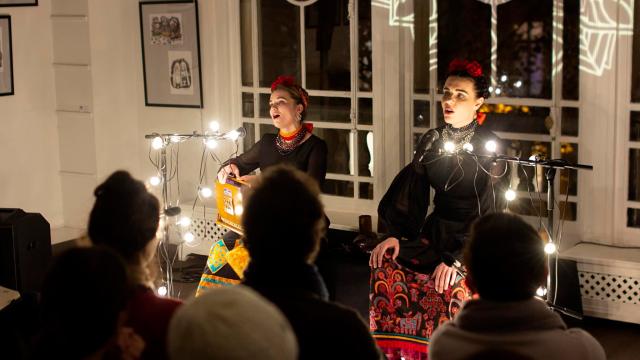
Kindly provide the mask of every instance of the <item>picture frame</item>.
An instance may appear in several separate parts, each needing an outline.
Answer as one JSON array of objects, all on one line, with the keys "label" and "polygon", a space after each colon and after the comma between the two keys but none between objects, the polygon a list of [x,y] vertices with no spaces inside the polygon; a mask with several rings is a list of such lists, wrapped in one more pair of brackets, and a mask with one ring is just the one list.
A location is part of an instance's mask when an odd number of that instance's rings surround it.
[{"label": "picture frame", "polygon": [[11,26],[11,15],[0,15],[0,96],[14,95],[13,63],[12,39]]},{"label": "picture frame", "polygon": [[9,7],[28,6],[38,6],[38,0],[0,0],[0,7]]},{"label": "picture frame", "polygon": [[145,98],[145,106],[193,108],[203,108],[198,9],[197,1],[187,0],[173,0],[171,1],[147,1],[139,3],[141,40]]}]

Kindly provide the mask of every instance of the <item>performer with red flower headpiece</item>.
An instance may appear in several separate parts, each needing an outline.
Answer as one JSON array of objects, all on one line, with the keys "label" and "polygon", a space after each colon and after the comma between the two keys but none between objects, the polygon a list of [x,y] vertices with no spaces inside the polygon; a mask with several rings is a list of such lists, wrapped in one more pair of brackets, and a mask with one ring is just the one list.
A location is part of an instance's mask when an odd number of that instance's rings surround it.
[{"label": "performer with red flower headpiece", "polygon": [[[240,179],[250,182],[252,177],[250,173],[257,169],[263,171],[267,168],[278,164],[287,163],[308,174],[322,187],[326,175],[328,150],[325,141],[312,134],[313,124],[305,122],[309,98],[307,91],[298,84],[293,76],[278,76],[271,86],[271,94],[269,102],[271,118],[275,127],[279,130],[277,134],[267,133],[247,151],[237,157],[231,159],[225,163],[218,173],[218,180],[223,183],[230,174]],[[198,293],[207,288],[240,283],[243,269],[234,269],[218,255],[234,250],[239,237],[236,233],[229,232],[223,237],[224,243],[216,242],[213,246],[198,288]]]},{"label": "performer with red flower headpiece", "polygon": [[[462,303],[472,295],[464,280],[464,270],[454,265],[461,255],[471,222],[484,213],[504,210],[504,192],[508,183],[507,166],[502,162],[495,164],[491,158],[478,157],[473,154],[489,155],[499,150],[499,138],[482,125],[486,116],[478,111],[489,96],[487,81],[478,62],[456,59],[450,63],[441,101],[445,125],[429,131],[420,140],[413,161],[398,174],[381,201],[378,210],[379,217],[389,230],[382,241],[371,253],[370,264],[372,268],[371,281],[370,325],[374,336],[389,358],[426,359],[429,339],[437,326],[453,317]],[[430,187],[435,190],[433,213],[428,214]],[[498,146],[498,150],[484,146],[489,142]]]}]

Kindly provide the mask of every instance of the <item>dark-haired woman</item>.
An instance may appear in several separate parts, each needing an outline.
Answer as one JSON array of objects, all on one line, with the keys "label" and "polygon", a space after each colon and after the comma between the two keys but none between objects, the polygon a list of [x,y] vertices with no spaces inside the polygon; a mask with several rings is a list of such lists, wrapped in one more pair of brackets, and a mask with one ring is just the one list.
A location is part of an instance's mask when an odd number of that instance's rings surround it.
[{"label": "dark-haired woman", "polygon": [[166,340],[169,322],[176,308],[182,303],[178,300],[156,296],[154,292],[154,266],[158,266],[155,258],[157,243],[156,233],[158,229],[160,210],[159,200],[148,191],[142,182],[131,177],[130,173],[123,171],[116,171],[104,182],[96,188],[94,194],[96,198],[90,217],[88,227],[88,235],[93,244],[104,246],[114,250],[125,260],[131,280],[136,286],[128,307],[127,326],[132,328],[146,343],[141,359],[167,359]]},{"label": "dark-haired woman", "polygon": [[[472,295],[460,273],[451,263],[461,258],[461,253],[471,222],[482,214],[503,209],[504,189],[507,178],[505,163],[494,164],[491,158],[477,157],[471,153],[486,155],[493,153],[485,147],[488,141],[499,145],[499,139],[489,130],[482,126],[484,115],[478,111],[489,96],[487,82],[477,61],[455,60],[450,64],[443,90],[442,107],[445,124],[422,138],[411,163],[398,174],[379,205],[379,216],[389,230],[386,238],[372,252],[370,259],[372,271],[370,315],[372,330],[380,345],[390,358],[421,359],[426,358],[428,341],[433,331],[438,325],[454,316],[463,301]],[[435,190],[433,211],[427,216],[430,186]],[[387,249],[392,251],[390,258]]]},{"label": "dark-haired woman", "polygon": [[[307,91],[297,84],[294,78],[289,76],[280,76],[271,84],[271,94],[269,102],[271,119],[278,130],[277,134],[266,134],[246,152],[235,158],[229,160],[218,172],[218,180],[224,183],[229,175],[248,181],[252,181],[250,173],[257,169],[263,170],[278,164],[288,164],[310,175],[321,187],[324,182],[327,168],[327,146],[324,140],[312,134],[313,130],[313,125],[305,121],[309,98]],[[211,249],[207,263],[198,288],[198,294],[208,288],[240,283],[243,269],[228,263],[225,254],[235,250],[239,253],[241,242],[235,233],[229,232],[222,239],[224,244],[219,241],[214,243]],[[274,226],[286,226],[286,224],[274,224]]]}]

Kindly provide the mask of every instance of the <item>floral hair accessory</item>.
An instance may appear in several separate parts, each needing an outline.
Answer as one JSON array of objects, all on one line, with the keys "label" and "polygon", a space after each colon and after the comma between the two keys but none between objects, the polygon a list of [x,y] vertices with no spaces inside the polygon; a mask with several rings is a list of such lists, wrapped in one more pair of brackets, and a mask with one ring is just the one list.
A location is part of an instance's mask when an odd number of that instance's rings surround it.
[{"label": "floral hair accessory", "polygon": [[296,92],[299,96],[302,102],[303,107],[306,109],[308,105],[308,93],[300,86],[296,82],[295,77],[286,75],[279,75],[276,79],[271,85],[271,90],[272,92],[276,90],[278,86],[283,86],[287,88],[291,91],[292,90]]},{"label": "floral hair accessory", "polygon": [[453,72],[462,71],[466,72],[473,77],[478,77],[482,75],[482,67],[478,62],[474,60],[470,61],[463,59],[453,59],[449,65],[448,70],[450,73]]},{"label": "floral hair accessory", "polygon": [[478,111],[476,114],[476,119],[479,125],[481,125],[485,122],[486,118],[486,114],[483,112]]}]

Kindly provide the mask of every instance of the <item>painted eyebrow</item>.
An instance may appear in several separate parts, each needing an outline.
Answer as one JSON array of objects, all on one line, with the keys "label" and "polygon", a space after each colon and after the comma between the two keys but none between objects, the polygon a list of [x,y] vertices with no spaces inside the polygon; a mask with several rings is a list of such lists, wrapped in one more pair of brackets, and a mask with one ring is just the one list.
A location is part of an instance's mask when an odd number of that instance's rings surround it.
[{"label": "painted eyebrow", "polygon": [[282,100],[287,101],[287,98],[281,96],[279,97],[278,97],[274,100],[269,100],[269,103],[270,105],[274,103],[275,102]]},{"label": "painted eyebrow", "polygon": [[[461,89],[454,89],[455,91],[465,93],[463,94],[468,94],[465,90]],[[450,91],[453,89],[447,88],[449,87],[444,87],[444,90],[448,90]]]}]

